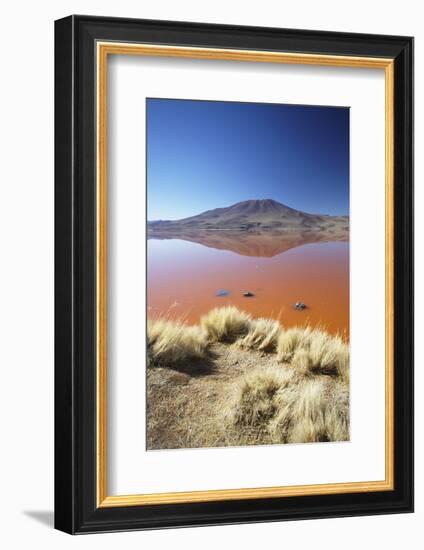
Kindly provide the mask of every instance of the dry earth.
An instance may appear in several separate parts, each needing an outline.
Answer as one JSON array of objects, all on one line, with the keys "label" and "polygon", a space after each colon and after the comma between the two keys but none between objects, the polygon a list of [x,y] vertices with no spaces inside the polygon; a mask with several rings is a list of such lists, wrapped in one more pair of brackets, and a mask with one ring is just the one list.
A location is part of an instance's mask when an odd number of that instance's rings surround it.
[{"label": "dry earth", "polygon": [[[276,355],[250,350],[244,350],[235,345],[217,343],[210,346],[210,359],[188,364],[183,370],[155,367],[147,369],[147,400],[148,406],[147,429],[147,446],[150,450],[163,449],[214,447],[237,445],[268,444],[273,442],[269,436],[257,427],[247,427],[241,435],[239,427],[237,431],[224,421],[226,408],[239,378],[253,369],[275,367],[279,369],[283,368]],[[327,391],[332,391],[333,378],[323,375],[327,381]]]}]

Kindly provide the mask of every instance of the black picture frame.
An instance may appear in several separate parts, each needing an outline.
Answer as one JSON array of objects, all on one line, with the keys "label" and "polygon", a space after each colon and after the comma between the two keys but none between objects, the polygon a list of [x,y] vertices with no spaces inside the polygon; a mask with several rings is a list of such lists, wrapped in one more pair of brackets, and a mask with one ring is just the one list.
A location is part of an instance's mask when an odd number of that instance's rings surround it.
[{"label": "black picture frame", "polygon": [[[202,24],[73,15],[55,22],[55,528],[72,534],[145,529],[397,513],[413,511],[413,39],[409,37]],[[96,165],[95,45],[98,40],[304,53],[387,58],[394,59],[394,311],[394,491],[385,491],[191,503],[98,508],[96,502]]]}]

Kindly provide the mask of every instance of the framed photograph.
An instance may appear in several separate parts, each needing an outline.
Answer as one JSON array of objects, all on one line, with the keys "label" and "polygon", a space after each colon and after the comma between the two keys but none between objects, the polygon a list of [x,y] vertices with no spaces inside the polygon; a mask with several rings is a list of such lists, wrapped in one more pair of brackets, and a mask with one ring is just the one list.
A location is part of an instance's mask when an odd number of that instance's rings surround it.
[{"label": "framed photograph", "polygon": [[70,16],[55,23],[55,403],[55,528],[74,534],[126,530],[406,512],[413,511],[413,38],[404,37],[77,16]]}]

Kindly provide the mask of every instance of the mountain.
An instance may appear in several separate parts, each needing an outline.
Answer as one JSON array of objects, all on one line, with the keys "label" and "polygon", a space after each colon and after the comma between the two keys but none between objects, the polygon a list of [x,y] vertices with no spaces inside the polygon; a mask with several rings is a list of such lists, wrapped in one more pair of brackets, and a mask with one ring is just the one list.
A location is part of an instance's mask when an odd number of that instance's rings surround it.
[{"label": "mountain", "polygon": [[235,231],[293,231],[324,231],[333,230],[337,232],[347,232],[349,225],[349,216],[333,216],[318,214],[310,214],[289,207],[272,199],[263,199],[261,200],[249,200],[240,202],[228,207],[209,210],[197,215],[178,220],[161,220],[148,222],[148,230],[149,236],[153,237],[162,233],[177,233],[191,231],[216,231],[220,230]]}]

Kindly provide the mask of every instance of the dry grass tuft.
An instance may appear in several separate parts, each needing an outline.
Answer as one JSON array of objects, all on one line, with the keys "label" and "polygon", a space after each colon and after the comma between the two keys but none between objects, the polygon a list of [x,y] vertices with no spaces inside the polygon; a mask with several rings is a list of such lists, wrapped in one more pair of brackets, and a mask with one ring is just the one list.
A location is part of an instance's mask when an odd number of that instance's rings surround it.
[{"label": "dry grass tuft", "polygon": [[303,348],[307,347],[309,338],[311,331],[310,327],[302,328],[296,327],[281,331],[278,339],[277,348],[278,360],[284,362],[290,362],[295,352],[299,348]]},{"label": "dry grass tuft", "polygon": [[237,342],[240,347],[255,350],[267,352],[275,352],[281,328],[279,322],[270,319],[260,318],[251,322],[249,330],[247,334]]},{"label": "dry grass tuft", "polygon": [[319,374],[324,374],[338,377],[342,382],[347,384],[349,381],[349,346],[338,336],[333,336],[321,330],[317,329],[312,330],[309,326],[303,329],[295,327],[285,331],[281,331],[278,340],[277,349],[278,359],[282,362],[291,364],[299,373],[304,375]]},{"label": "dry grass tuft", "polygon": [[277,413],[277,392],[282,388],[287,386],[293,380],[293,371],[282,368],[268,367],[270,368],[258,368],[238,379],[233,387],[233,396],[227,403],[227,407],[223,414],[230,423],[242,429],[252,427],[265,428],[266,424]]},{"label": "dry grass tuft", "polygon": [[294,353],[292,359],[291,363],[294,368],[304,375],[311,374],[324,374],[338,377],[343,382],[347,384],[349,381],[349,349],[347,344],[341,340],[340,336],[332,336],[320,330],[314,330],[309,332],[308,337],[302,341]]},{"label": "dry grass tuft", "polygon": [[296,387],[283,388],[277,393],[278,411],[269,424],[268,428],[274,440],[290,443],[298,443],[336,441],[345,441],[349,439],[349,402],[347,388],[339,383],[332,383],[330,380],[314,378],[300,380]]},{"label": "dry grass tuft", "polygon": [[311,370],[324,374],[328,374],[338,376],[347,381],[348,374],[349,358],[348,348],[347,344],[342,341],[340,337],[330,335],[321,331],[313,331],[309,350],[311,365]]},{"label": "dry grass tuft", "polygon": [[199,326],[188,326],[177,322],[166,320],[148,321],[147,336],[148,354],[149,364],[171,366],[189,360],[201,359],[206,356],[207,348],[207,335]]},{"label": "dry grass tuft", "polygon": [[224,412],[224,421],[228,423],[228,427],[237,433],[240,441],[246,442],[246,436],[252,428],[256,428],[256,437],[259,432],[271,443],[298,443],[332,441],[344,441],[349,439],[349,399],[347,386],[329,377],[309,378],[299,376],[295,370],[285,367],[275,368],[265,369],[258,368],[235,382],[232,399],[228,401],[227,408]]},{"label": "dry grass tuft", "polygon": [[233,342],[247,334],[251,325],[251,316],[233,306],[217,308],[211,310],[205,315],[201,317],[200,324],[202,328],[206,333],[211,342]]}]

